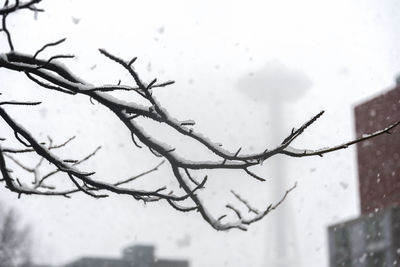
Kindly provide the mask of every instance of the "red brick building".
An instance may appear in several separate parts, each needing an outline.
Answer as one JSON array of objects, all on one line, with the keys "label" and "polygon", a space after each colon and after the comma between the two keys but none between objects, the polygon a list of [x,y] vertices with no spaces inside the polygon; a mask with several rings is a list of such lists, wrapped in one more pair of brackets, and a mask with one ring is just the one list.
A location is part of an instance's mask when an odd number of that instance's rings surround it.
[{"label": "red brick building", "polygon": [[[359,183],[361,210],[362,215],[355,219],[333,225],[328,228],[330,263],[330,267],[364,267],[375,266],[379,267],[400,266],[400,130],[398,126],[392,133],[379,136],[357,144],[358,161]],[[358,137],[366,133],[372,133],[400,121],[400,79],[398,79],[397,87],[355,107],[356,132]]]},{"label": "red brick building", "polygon": [[[384,135],[368,140],[357,145],[358,159],[359,184],[361,208],[362,215],[394,205],[400,205],[400,130],[397,126],[391,135]],[[355,107],[355,114],[356,132],[358,137],[365,133],[371,133],[384,128],[400,120],[400,84],[398,80],[397,87],[378,96]]]}]

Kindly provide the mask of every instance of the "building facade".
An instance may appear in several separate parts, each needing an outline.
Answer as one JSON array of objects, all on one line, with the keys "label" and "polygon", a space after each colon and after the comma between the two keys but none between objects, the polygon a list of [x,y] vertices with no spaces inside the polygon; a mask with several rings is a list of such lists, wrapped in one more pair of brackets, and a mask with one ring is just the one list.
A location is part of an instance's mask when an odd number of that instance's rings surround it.
[{"label": "building facade", "polygon": [[[359,181],[360,200],[361,206],[361,213],[364,214],[385,208],[394,205],[400,205],[400,131],[397,127],[392,134],[382,135],[358,144],[357,146]],[[398,83],[397,87],[355,107],[355,120],[357,137],[361,137],[363,133],[372,133],[396,122],[400,121],[400,86]]]},{"label": "building facade", "polygon": [[[357,152],[361,216],[353,220],[333,225],[328,228],[330,267],[386,267],[400,266],[400,130],[398,126],[389,134],[382,135],[357,144]],[[355,107],[355,125],[357,137],[382,129],[400,120],[400,78],[395,88],[382,94]]]},{"label": "building facade", "polygon": [[332,226],[328,228],[330,255],[330,267],[387,267],[400,266],[400,207],[390,207],[375,213],[371,213],[367,215],[363,215],[356,219]]},{"label": "building facade", "polygon": [[113,259],[111,258],[89,257],[85,257],[74,261],[63,266],[64,267],[189,267],[189,262],[185,260],[178,260],[158,259],[155,255],[155,250],[154,246],[138,245],[125,248],[122,253],[122,257]]}]

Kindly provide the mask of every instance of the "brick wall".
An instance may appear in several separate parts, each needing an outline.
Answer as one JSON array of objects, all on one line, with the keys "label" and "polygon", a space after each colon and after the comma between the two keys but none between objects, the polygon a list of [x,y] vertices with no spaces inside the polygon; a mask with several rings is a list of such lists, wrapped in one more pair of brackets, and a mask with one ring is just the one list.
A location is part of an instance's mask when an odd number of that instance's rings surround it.
[{"label": "brick wall", "polygon": [[[391,135],[386,134],[363,142],[357,145],[360,199],[361,205],[361,211],[363,214],[375,211],[393,205],[400,205],[400,127],[397,127]],[[356,132],[358,137],[365,133],[370,133],[374,132],[400,120],[400,86],[399,83],[397,87],[378,96],[355,107]]]}]

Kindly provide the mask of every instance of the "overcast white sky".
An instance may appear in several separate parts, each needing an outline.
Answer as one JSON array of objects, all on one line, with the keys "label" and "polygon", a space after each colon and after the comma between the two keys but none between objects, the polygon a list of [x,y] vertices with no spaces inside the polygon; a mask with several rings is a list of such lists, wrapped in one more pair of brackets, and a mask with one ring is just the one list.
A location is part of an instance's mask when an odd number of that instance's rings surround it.
[{"label": "overcast white sky", "polygon": [[[263,149],[266,144],[272,145],[278,127],[285,133],[299,125],[321,110],[326,110],[326,114],[294,144],[299,147],[315,148],[337,144],[354,137],[352,110],[355,104],[393,86],[395,77],[400,71],[400,39],[397,28],[400,23],[400,2],[393,0],[323,1],[319,0],[291,1],[210,1],[157,0],[141,1],[54,1],[47,0],[40,5],[47,10],[35,22],[31,13],[12,18],[13,34],[17,50],[31,54],[45,43],[67,37],[69,41],[46,53],[59,52],[76,54],[78,59],[64,62],[85,79],[96,84],[130,81],[125,73],[98,53],[97,48],[104,48],[128,59],[138,55],[137,70],[147,79],[176,80],[176,85],[155,92],[159,99],[170,112],[181,119],[194,119],[197,123],[196,129],[233,150],[241,146],[249,152]],[[327,226],[356,216],[359,212],[355,149],[350,149],[319,158],[285,160],[285,173],[287,188],[297,180],[298,187],[280,209],[246,231],[216,232],[196,214],[180,214],[163,203],[144,205],[129,198],[115,196],[105,200],[93,200],[84,195],[72,199],[33,197],[19,199],[1,187],[0,199],[17,208],[25,221],[33,224],[37,243],[35,260],[58,265],[84,255],[118,256],[121,248],[131,244],[156,244],[159,256],[189,259],[192,267],[247,266],[278,266],[274,250],[276,227],[273,222],[283,212],[287,219],[283,228],[287,232],[286,243],[296,262],[293,266],[328,266]],[[131,148],[129,134],[100,107],[90,105],[87,99],[67,97],[35,88],[20,75],[2,71],[0,75],[0,86],[4,98],[44,100],[43,107],[31,110],[14,108],[9,111],[42,139],[48,134],[60,142],[72,135],[79,137],[69,153],[76,156],[91,152],[97,145],[104,144],[103,150],[88,167],[107,177],[122,177],[148,169],[157,163],[150,153]],[[277,200],[282,193],[272,168],[274,160],[257,170],[270,179],[263,185],[242,177],[217,173],[210,182],[209,205],[219,212],[231,188],[236,189],[259,206]],[[156,174],[143,178],[141,185],[152,179],[151,186],[161,182],[173,186],[168,167]],[[183,154],[198,156],[189,144]],[[167,138],[169,132],[158,132]],[[4,134],[0,123],[0,135]]]}]

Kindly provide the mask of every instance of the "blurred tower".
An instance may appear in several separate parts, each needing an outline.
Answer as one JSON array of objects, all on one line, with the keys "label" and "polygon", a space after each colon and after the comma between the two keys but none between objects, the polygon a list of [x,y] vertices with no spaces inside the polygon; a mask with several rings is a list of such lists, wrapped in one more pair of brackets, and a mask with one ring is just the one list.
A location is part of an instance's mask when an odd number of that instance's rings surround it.
[{"label": "blurred tower", "polygon": [[[274,242],[268,245],[268,262],[271,262],[273,267],[290,267],[298,265],[297,245],[295,241],[296,235],[294,225],[296,225],[292,207],[288,201],[275,211],[275,216],[270,234],[272,234]],[[273,114],[270,118],[271,125],[274,127],[271,138],[274,144],[278,144],[282,142],[283,138],[289,134],[283,130],[285,128],[283,117],[284,107],[283,100],[275,97],[274,100],[269,103],[269,114]],[[276,180],[275,187],[270,189],[273,191],[271,193],[274,197],[274,201],[278,201],[286,190],[291,186],[286,182],[285,167],[285,160],[279,155],[276,157],[271,162],[275,163],[271,166],[273,179]],[[270,267],[270,264],[265,265]]]},{"label": "blurred tower", "polygon": [[[290,131],[285,131],[285,122],[284,118],[285,106],[289,103],[298,100],[312,85],[307,76],[301,72],[288,68],[277,61],[273,61],[268,63],[265,67],[249,76],[244,77],[239,80],[238,87],[247,96],[254,100],[265,103],[267,108],[267,117],[272,125],[270,140],[274,147],[278,145],[290,134]],[[286,200],[284,204],[278,209],[274,213],[268,221],[266,261],[265,266],[284,267],[300,266],[295,229],[295,218],[290,205],[290,201]],[[282,198],[283,194],[290,186],[286,183],[284,159],[279,155],[269,160],[269,167],[273,170],[272,174],[275,184],[271,189],[270,193],[276,201]]]}]

